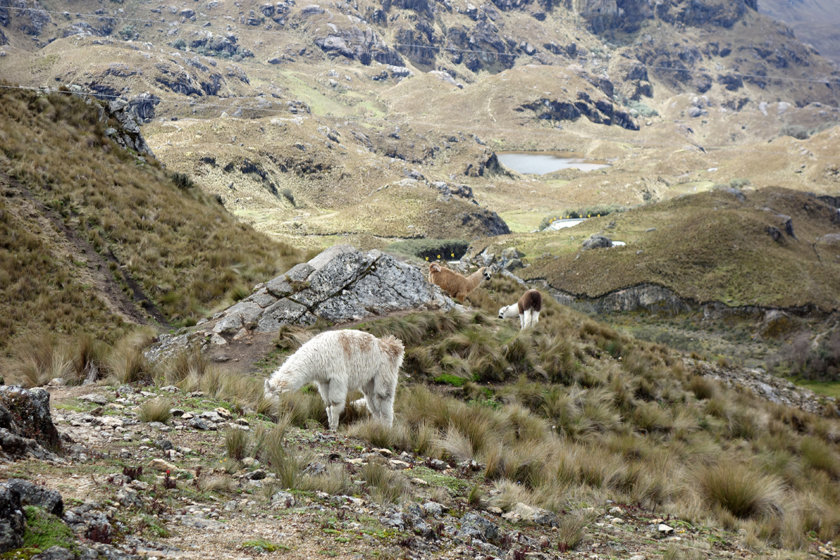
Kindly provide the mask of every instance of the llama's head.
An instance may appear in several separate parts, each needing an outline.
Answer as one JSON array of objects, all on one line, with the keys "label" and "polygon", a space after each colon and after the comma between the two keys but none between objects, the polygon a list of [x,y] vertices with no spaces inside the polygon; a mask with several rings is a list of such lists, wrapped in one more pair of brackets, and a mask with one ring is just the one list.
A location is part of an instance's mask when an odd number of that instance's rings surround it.
[{"label": "llama's head", "polygon": [[430,273],[439,273],[441,270],[441,266],[437,263],[432,263],[430,266]]},{"label": "llama's head", "polygon": [[492,273],[491,269],[487,267],[482,267],[481,272],[484,280],[490,280]]},{"label": "llama's head", "polygon": [[518,304],[513,304],[501,307],[499,310],[498,317],[500,319],[508,319],[518,317]]},{"label": "llama's head", "polygon": [[289,388],[286,379],[281,379],[270,378],[265,380],[264,385],[264,396],[267,398],[276,398],[278,394],[288,392]]}]

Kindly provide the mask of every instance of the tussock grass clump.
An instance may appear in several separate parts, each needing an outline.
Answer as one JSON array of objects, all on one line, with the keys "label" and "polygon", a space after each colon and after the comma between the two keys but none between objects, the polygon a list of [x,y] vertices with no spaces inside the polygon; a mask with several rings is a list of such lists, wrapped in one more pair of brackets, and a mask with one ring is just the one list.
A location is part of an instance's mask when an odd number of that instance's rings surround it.
[{"label": "tussock grass clump", "polygon": [[209,366],[209,362],[198,348],[189,348],[177,353],[162,366],[165,382],[168,384],[177,385],[182,384],[189,379],[194,381],[204,375]]},{"label": "tussock grass clump", "polygon": [[223,475],[211,475],[206,477],[202,476],[197,481],[197,485],[200,490],[207,492],[228,493],[234,491],[236,488],[236,482],[231,477]]},{"label": "tussock grass clump", "polygon": [[171,417],[171,411],[172,403],[170,399],[160,397],[148,400],[141,404],[138,414],[138,419],[144,422],[157,422],[166,423]]},{"label": "tussock grass clump", "polygon": [[784,510],[783,505],[784,495],[783,486],[780,480],[773,476],[757,473],[754,469],[739,462],[724,460],[698,469],[696,480],[701,496],[713,507],[727,512],[740,519],[755,518],[781,514]]},{"label": "tussock grass clump", "polygon": [[695,397],[700,400],[709,400],[716,396],[717,392],[717,384],[712,380],[707,377],[696,375],[690,376],[690,379],[687,388],[694,393]]},{"label": "tussock grass clump", "polygon": [[354,485],[344,465],[340,464],[332,464],[327,466],[326,472],[316,475],[306,474],[299,484],[299,489],[303,490],[320,491],[333,495],[351,494],[354,490]]},{"label": "tussock grass clump", "polygon": [[802,439],[800,443],[800,451],[802,459],[807,466],[824,472],[834,479],[840,478],[840,455],[833,449],[837,447],[829,444],[820,438],[810,436]]},{"label": "tussock grass clump", "polygon": [[386,426],[375,418],[369,418],[368,419],[350,424],[347,430],[347,434],[353,437],[357,437],[369,442],[374,447],[403,450],[412,450],[412,434],[410,428],[406,425],[398,420],[395,421],[392,427]]},{"label": "tussock grass clump", "polygon": [[371,493],[371,497],[376,501],[383,504],[392,503],[398,503],[406,499],[410,491],[410,484],[404,475],[390,470],[380,462],[372,461],[363,466],[360,473],[363,480],[366,482]]},{"label": "tussock grass clump", "polygon": [[151,383],[158,373],[154,365],[148,361],[144,355],[143,350],[153,341],[154,333],[151,329],[144,328],[133,332],[125,336],[113,346],[106,359],[110,376],[120,383],[133,383],[138,382],[146,384]]},{"label": "tussock grass clump", "polygon": [[22,340],[15,353],[16,355],[10,366],[11,378],[16,380],[24,386],[29,387],[41,386],[56,378],[66,378],[73,370],[73,360],[66,348],[62,347],[55,336],[39,335]]},{"label": "tussock grass clump", "polygon": [[240,462],[246,455],[250,442],[250,435],[244,430],[235,428],[225,431],[225,445],[227,456]]},{"label": "tussock grass clump", "polygon": [[558,548],[562,551],[576,550],[586,540],[586,528],[593,520],[593,516],[579,513],[573,513],[562,516],[559,523],[557,531]]}]

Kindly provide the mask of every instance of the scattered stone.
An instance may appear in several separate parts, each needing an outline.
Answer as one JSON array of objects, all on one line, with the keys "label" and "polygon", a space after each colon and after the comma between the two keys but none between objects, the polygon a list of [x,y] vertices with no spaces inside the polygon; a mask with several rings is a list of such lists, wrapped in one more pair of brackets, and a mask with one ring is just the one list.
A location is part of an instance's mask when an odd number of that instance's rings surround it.
[{"label": "scattered stone", "polygon": [[170,471],[170,473],[174,473],[179,469],[173,464],[158,458],[154,458],[149,462],[149,466],[155,470],[162,472]]},{"label": "scattered stone", "polygon": [[50,393],[44,389],[25,389],[20,387],[1,385],[0,390],[0,458],[18,458],[29,455],[39,459],[58,460],[53,453],[61,450],[61,442],[58,432],[53,423],[50,412]]},{"label": "scattered stone", "polygon": [[430,501],[422,504],[422,507],[425,513],[433,517],[439,517],[443,514],[444,506],[436,502]]},{"label": "scattered stone", "polygon": [[604,236],[596,234],[593,234],[590,238],[585,241],[582,246],[582,250],[589,250],[601,248],[607,248],[612,247],[613,243],[610,239]]},{"label": "scattered stone", "polygon": [[9,488],[4,484],[0,484],[0,554],[20,547],[23,543],[23,536],[25,528],[25,519],[19,494]]},{"label": "scattered stone", "polygon": [[467,512],[461,519],[461,527],[456,536],[461,540],[468,544],[475,539],[486,542],[491,542],[496,541],[499,537],[499,530],[498,526],[480,515],[473,512]]},{"label": "scattered stone", "polygon": [[93,403],[99,405],[105,405],[108,403],[108,399],[104,395],[91,393],[92,394],[86,394],[79,397],[80,401]]},{"label": "scattered stone", "polygon": [[271,503],[272,507],[290,508],[295,506],[296,502],[294,495],[288,492],[284,491],[279,491],[272,495],[271,499]]},{"label": "scattered stone", "polygon": [[674,533],[674,528],[671,527],[666,524],[662,523],[660,523],[657,528],[657,531],[660,536],[665,536],[670,535]]}]

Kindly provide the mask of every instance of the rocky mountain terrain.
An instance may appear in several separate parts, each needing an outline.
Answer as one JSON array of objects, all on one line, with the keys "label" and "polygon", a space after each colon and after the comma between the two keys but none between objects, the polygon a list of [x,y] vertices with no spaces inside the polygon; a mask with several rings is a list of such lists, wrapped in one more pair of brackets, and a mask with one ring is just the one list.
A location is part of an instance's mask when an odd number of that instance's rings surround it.
[{"label": "rocky mountain terrain", "polygon": [[[525,488],[535,483],[524,481],[519,489],[496,480],[487,455],[466,456],[445,438],[426,448],[415,438],[400,440],[399,431],[382,431],[350,408],[338,433],[323,430],[319,397],[295,394],[280,407],[291,414],[275,420],[250,406],[240,389],[225,388],[224,376],[194,361],[190,375],[175,384],[165,385],[180,358],[175,357],[155,384],[90,381],[78,385],[54,378],[44,390],[0,386],[0,512],[0,550],[17,558],[110,558],[303,557],[470,558],[654,558],[659,557],[754,558],[757,544],[699,517],[692,519],[637,502],[595,499],[585,494],[550,509],[534,505]],[[278,308],[322,294],[310,309],[332,310],[333,319],[383,317],[397,310],[392,296],[375,287],[376,278],[402,276],[405,281],[384,283],[444,309],[452,303],[427,284],[416,268],[380,255],[336,247],[256,288],[253,294],[184,337],[161,337],[148,353],[160,365],[193,342],[206,346],[204,354],[238,379],[262,387],[262,377],[254,371],[280,340],[278,330],[311,322],[305,315],[277,316]],[[836,403],[759,371],[745,372],[702,361],[684,364],[703,380],[695,390],[750,395],[754,406],[769,410],[795,410],[803,429],[819,417],[836,439]],[[415,408],[438,400],[456,407],[452,398],[412,386],[420,372],[401,376],[405,398],[398,403],[398,422],[409,422]],[[837,553],[833,545],[817,539],[801,546],[803,555],[829,557]],[[247,311],[257,301],[265,303],[262,317]],[[265,300],[285,294],[288,303],[278,306]],[[606,366],[602,355],[591,362],[596,371]],[[270,314],[274,327],[262,327]]]},{"label": "rocky mountain terrain", "polygon": [[[670,0],[655,3],[583,0],[268,2],[0,1],[0,422],[0,558],[382,557],[387,558],[833,558],[840,527],[840,463],[837,401],[792,384],[785,376],[829,394],[840,379],[840,166],[840,74],[825,48],[791,30],[800,8],[831,12],[818,2]],[[393,428],[386,430],[349,405],[338,432],[327,432],[321,398],[307,390],[270,403],[262,395],[263,379],[291,352],[318,331],[342,326],[398,336],[407,346]],[[466,272],[488,265],[494,274],[460,305],[426,282],[429,260]],[[600,167],[531,174],[501,164],[507,152],[571,156]],[[495,314],[532,286],[541,289],[546,303],[538,327],[522,332]]]},{"label": "rocky mountain terrain", "polygon": [[[601,2],[391,3],[363,2],[323,5],[206,2],[162,7],[138,3],[79,2],[70,10],[45,2],[3,6],[0,69],[11,83],[42,87],[70,86],[104,99],[123,98],[133,106],[152,151],[169,169],[189,175],[206,191],[218,196],[229,210],[262,231],[303,244],[326,246],[337,236],[350,236],[366,246],[382,246],[389,237],[473,238],[521,230],[550,212],[563,213],[585,204],[636,205],[681,194],[686,175],[709,175],[701,189],[736,179],[825,193],[832,189],[821,179],[801,173],[777,175],[763,165],[778,148],[793,154],[798,148],[766,144],[794,136],[804,138],[838,120],[838,70],[798,40],[785,26],[759,13],[755,2],[708,0],[657,4]],[[495,152],[508,150],[569,152],[614,164],[602,174],[576,174],[562,190],[555,181],[531,176],[526,184],[493,166]],[[744,151],[755,155],[749,167],[739,161]],[[830,165],[817,157],[816,167]]]},{"label": "rocky mountain terrain", "polygon": [[791,27],[801,41],[813,45],[822,55],[831,60],[836,64],[840,64],[840,51],[837,28],[840,19],[834,6],[830,2],[823,0],[762,0],[758,6],[760,13],[765,13]]}]

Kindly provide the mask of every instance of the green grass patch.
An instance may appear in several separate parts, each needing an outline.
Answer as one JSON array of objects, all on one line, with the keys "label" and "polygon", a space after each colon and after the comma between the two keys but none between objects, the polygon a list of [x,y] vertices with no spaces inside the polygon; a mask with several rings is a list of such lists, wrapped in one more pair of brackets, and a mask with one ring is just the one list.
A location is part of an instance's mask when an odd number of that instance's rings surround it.
[{"label": "green grass patch", "polygon": [[471,488],[471,483],[470,481],[440,473],[422,465],[417,465],[411,472],[412,476],[428,482],[432,486],[445,488],[451,492],[454,496],[460,496],[468,494]]},{"label": "green grass patch", "polygon": [[819,395],[840,399],[840,382],[819,381],[807,380],[799,378],[787,378],[792,382],[797,385],[811,390],[815,393]]},{"label": "green grass patch", "polygon": [[74,552],[78,552],[74,532],[60,518],[37,507],[31,506],[24,506],[24,511],[26,518],[26,530],[24,534],[23,549],[35,549],[44,551],[54,546],[65,548]]},{"label": "green grass patch", "polygon": [[461,387],[465,385],[470,380],[456,375],[443,373],[439,375],[434,378],[434,383],[449,385],[455,387]]},{"label": "green grass patch", "polygon": [[249,552],[258,553],[262,553],[285,552],[291,550],[288,546],[279,543],[275,543],[264,539],[256,539],[247,541],[242,544],[242,548]]}]

